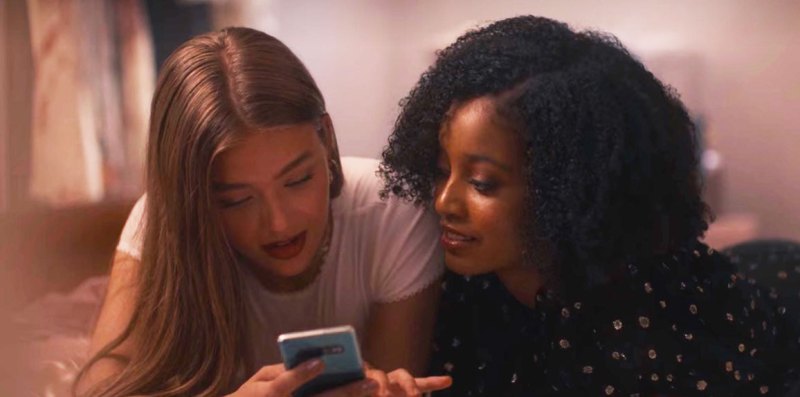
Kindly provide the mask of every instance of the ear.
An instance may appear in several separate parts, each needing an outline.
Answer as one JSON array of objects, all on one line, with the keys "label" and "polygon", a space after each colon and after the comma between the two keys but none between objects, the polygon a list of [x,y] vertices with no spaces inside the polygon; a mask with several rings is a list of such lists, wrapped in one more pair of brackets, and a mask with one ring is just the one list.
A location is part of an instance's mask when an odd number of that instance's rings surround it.
[{"label": "ear", "polygon": [[342,187],[344,183],[344,177],[335,132],[332,121],[329,114],[325,113],[321,118],[322,134],[321,139],[328,153],[330,171],[332,178],[330,189],[330,198],[337,198],[341,192]]}]

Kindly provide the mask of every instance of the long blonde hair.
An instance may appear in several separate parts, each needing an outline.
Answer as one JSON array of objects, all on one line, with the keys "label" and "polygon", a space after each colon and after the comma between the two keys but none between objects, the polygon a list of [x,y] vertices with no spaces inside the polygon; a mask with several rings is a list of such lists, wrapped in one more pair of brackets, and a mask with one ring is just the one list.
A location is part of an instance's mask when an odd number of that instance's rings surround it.
[{"label": "long blonde hair", "polygon": [[[131,320],[122,334],[102,349],[86,363],[76,381],[76,386],[87,370],[100,359],[114,357],[113,350],[137,334],[136,351],[128,358],[123,372],[90,390],[89,395],[118,396],[136,394],[179,395],[217,395],[231,390],[240,371],[253,372],[253,359],[246,346],[247,321],[235,255],[225,238],[211,200],[211,167],[216,155],[234,143],[242,134],[273,126],[296,124],[316,120],[325,115],[325,104],[319,89],[302,63],[284,44],[269,35],[248,28],[230,28],[196,37],[179,47],[165,62],[160,74],[152,104],[147,159],[146,228],[137,288],[137,299]],[[334,161],[334,179],[340,183],[331,187],[331,197],[337,196],[343,180],[333,131],[327,131],[329,154]]]}]

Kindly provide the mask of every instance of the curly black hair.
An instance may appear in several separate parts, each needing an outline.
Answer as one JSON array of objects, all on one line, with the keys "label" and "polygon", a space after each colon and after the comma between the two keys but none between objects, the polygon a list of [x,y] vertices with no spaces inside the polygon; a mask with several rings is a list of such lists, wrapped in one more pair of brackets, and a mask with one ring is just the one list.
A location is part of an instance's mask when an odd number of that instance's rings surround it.
[{"label": "curly black hair", "polygon": [[611,35],[590,31],[575,32],[566,24],[540,17],[522,16],[506,19],[464,34],[452,45],[438,53],[437,62],[426,71],[407,97],[400,102],[402,108],[383,154],[379,173],[385,181],[383,196],[394,195],[419,204],[432,204],[439,151],[438,133],[452,106],[479,97],[494,97],[497,113],[514,125],[524,140],[527,187],[526,218],[529,231],[527,252],[532,252],[544,241],[553,248],[555,261],[539,265],[562,286],[574,280],[581,289],[614,276],[629,260],[689,246],[703,235],[711,216],[702,198],[695,127],[677,95],[649,72]]}]

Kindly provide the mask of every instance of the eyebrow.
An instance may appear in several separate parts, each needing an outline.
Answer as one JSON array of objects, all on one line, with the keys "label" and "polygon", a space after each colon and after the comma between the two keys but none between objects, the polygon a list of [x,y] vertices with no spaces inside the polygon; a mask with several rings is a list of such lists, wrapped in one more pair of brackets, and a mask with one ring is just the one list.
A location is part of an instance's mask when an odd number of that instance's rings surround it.
[{"label": "eyebrow", "polygon": [[[281,169],[276,176],[276,178],[280,178],[293,170],[305,162],[312,158],[312,153],[309,151],[305,151],[298,156],[283,167]],[[249,187],[249,184],[237,183],[230,183],[212,182],[212,190],[219,192],[241,189]]]},{"label": "eyebrow", "polygon": [[511,172],[511,167],[488,156],[476,154],[467,154],[466,156],[469,163],[471,164],[484,162],[492,164],[508,172]]}]

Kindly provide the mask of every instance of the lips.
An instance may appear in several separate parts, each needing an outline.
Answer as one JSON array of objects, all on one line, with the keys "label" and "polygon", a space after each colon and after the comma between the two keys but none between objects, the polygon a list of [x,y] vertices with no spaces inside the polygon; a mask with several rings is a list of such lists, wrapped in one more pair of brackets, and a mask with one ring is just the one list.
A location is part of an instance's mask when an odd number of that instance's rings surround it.
[{"label": "lips", "polygon": [[303,232],[287,240],[284,240],[262,246],[263,251],[267,253],[271,257],[275,259],[284,260],[290,259],[298,255],[302,252],[306,238],[306,232]]},{"label": "lips", "polygon": [[448,250],[455,250],[464,248],[476,242],[476,238],[455,230],[452,228],[447,226],[443,226],[440,241],[444,248]]}]

